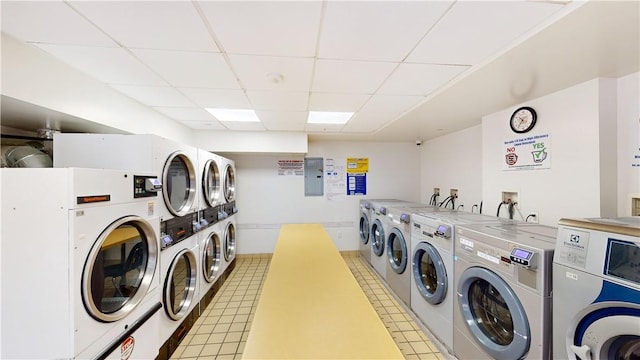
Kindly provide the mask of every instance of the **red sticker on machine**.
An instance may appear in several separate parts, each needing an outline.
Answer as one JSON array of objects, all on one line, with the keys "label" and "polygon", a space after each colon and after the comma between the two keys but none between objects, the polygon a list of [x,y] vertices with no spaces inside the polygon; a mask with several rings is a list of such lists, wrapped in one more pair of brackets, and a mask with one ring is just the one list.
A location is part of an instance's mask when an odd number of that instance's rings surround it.
[{"label": "red sticker on machine", "polygon": [[129,358],[132,354],[134,349],[135,343],[133,336],[129,336],[121,345],[120,349],[121,351],[121,360],[128,360]]}]

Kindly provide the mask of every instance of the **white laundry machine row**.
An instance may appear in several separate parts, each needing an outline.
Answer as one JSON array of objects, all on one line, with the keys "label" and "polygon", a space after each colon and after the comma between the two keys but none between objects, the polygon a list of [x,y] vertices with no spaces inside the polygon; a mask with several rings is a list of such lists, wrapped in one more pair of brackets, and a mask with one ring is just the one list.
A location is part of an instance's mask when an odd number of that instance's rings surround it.
[{"label": "white laundry machine row", "polygon": [[454,285],[454,231],[456,224],[467,223],[500,224],[501,220],[495,217],[477,214],[462,213],[449,209],[435,207],[431,209],[422,210],[412,216],[411,249],[411,308],[420,320],[444,346],[449,352],[453,353],[453,324],[454,300],[456,293]]},{"label": "white laundry machine row", "polygon": [[494,225],[472,224],[456,226],[455,237],[454,286],[456,290],[454,305],[454,327],[453,350],[456,357],[462,359],[490,359],[503,360],[526,359],[552,359],[551,313],[552,305],[552,263],[557,228],[542,225],[517,222]]},{"label": "white laundry machine row", "polygon": [[159,258],[159,220],[157,211],[162,205],[161,195],[154,191],[156,175],[125,171],[69,168],[61,169],[16,169],[0,169],[2,181],[2,269],[2,325],[0,358],[156,358],[159,346],[159,320],[161,316]]},{"label": "white laundry machine row", "polygon": [[198,152],[196,148],[182,144],[154,135],[89,134],[79,134],[63,133],[54,135],[53,145],[54,157],[54,167],[78,167],[142,171],[152,173],[159,178],[158,186],[162,185],[162,195],[165,206],[159,207],[157,212],[162,222],[175,217],[184,216],[198,210],[199,205],[197,173],[198,159]]},{"label": "white laundry machine row", "polygon": [[387,215],[388,207],[392,205],[411,204],[410,202],[396,199],[373,199],[368,200],[371,208],[371,228],[370,232],[371,254],[371,267],[377,272],[380,277],[386,281],[386,270],[387,264],[386,248],[385,246],[387,237],[390,231],[387,219]]},{"label": "white laundry machine row", "polygon": [[624,359],[628,360],[640,358],[640,217],[632,217],[612,219],[560,219],[553,264],[553,359],[576,359],[587,360]]}]

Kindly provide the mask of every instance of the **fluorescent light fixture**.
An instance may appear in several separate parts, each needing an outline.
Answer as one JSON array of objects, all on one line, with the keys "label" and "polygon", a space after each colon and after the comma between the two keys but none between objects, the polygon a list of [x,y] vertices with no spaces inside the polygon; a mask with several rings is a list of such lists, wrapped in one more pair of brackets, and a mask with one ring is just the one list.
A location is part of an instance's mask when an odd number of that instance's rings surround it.
[{"label": "fluorescent light fixture", "polygon": [[343,124],[347,123],[354,113],[352,112],[328,112],[310,111],[309,113],[307,122],[311,124]]},{"label": "fluorescent light fixture", "polygon": [[260,122],[260,120],[257,116],[254,110],[244,109],[232,109],[210,108],[205,109],[220,121],[227,122]]}]

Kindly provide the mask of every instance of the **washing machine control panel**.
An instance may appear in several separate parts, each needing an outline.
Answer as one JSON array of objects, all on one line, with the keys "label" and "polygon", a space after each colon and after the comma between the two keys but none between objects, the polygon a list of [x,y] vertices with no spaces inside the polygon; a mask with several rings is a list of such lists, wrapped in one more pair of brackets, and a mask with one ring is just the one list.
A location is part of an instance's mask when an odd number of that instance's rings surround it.
[{"label": "washing machine control panel", "polygon": [[452,233],[451,226],[443,224],[439,224],[435,232],[434,231],[434,235],[448,239],[450,239]]},{"label": "washing machine control panel", "polygon": [[160,180],[155,176],[148,176],[134,175],[134,198],[151,197],[157,196],[157,192],[162,190],[162,184]]},{"label": "washing machine control panel", "polygon": [[510,256],[510,260],[514,263],[528,268],[537,268],[537,253],[526,249],[515,247],[511,252]]}]

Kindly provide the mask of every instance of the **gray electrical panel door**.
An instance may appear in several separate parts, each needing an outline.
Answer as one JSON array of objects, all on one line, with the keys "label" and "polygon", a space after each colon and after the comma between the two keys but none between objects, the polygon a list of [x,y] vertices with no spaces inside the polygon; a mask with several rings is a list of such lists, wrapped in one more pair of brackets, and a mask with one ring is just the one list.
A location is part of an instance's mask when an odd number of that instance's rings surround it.
[{"label": "gray electrical panel door", "polygon": [[305,190],[305,196],[323,196],[323,189],[324,185],[323,176],[323,158],[305,158],[304,161]]}]

